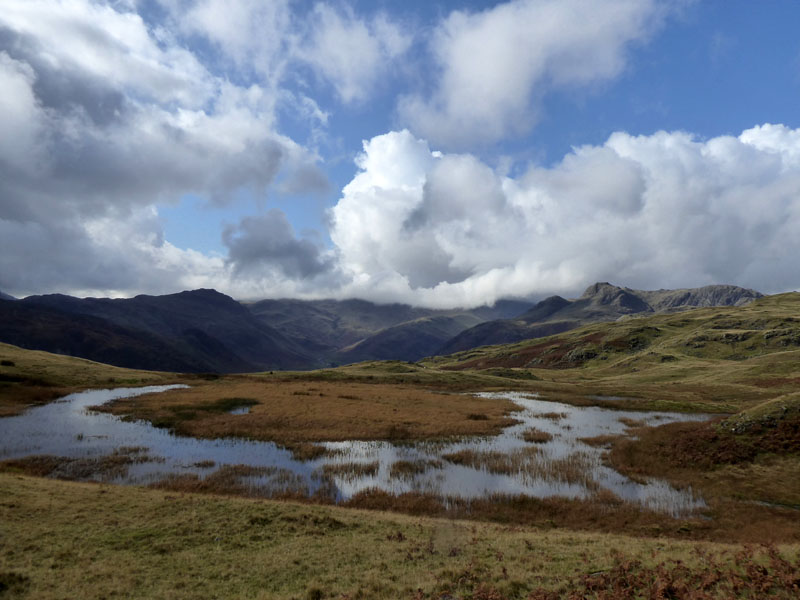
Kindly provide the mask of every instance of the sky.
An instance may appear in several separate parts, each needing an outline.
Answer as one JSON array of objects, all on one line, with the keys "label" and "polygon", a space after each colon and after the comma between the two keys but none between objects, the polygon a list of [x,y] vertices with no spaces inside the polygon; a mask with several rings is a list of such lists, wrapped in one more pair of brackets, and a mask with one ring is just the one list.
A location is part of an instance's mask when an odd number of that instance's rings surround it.
[{"label": "sky", "polygon": [[800,2],[793,0],[513,0],[506,2],[352,0],[3,0],[0,15],[0,290],[17,297],[45,293],[121,297],[210,287],[242,300],[269,298],[357,298],[438,307],[471,307],[505,298],[574,297],[595,280],[641,289],[678,288],[725,283],[776,293],[800,288]]}]

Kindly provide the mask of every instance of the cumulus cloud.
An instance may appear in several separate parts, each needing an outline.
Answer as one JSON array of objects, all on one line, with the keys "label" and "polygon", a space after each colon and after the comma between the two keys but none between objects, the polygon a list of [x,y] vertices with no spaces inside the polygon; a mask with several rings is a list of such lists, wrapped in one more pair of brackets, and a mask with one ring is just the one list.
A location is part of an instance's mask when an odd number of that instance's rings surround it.
[{"label": "cumulus cloud", "polygon": [[292,34],[292,14],[290,4],[288,0],[204,0],[191,1],[183,0],[158,0],[171,14],[175,29],[185,34],[203,37],[211,42],[224,58],[224,62],[231,64],[241,73],[248,74],[254,72],[276,85],[286,66],[293,41]]},{"label": "cumulus cloud", "polygon": [[476,305],[507,296],[575,292],[594,280],[608,280],[640,288],[681,287],[726,282],[773,292],[794,288],[800,280],[800,168],[800,131],[777,125],[762,125],[732,136],[700,140],[685,132],[659,132],[645,137],[616,132],[601,146],[578,147],[550,168],[534,166],[518,179],[501,176],[473,156],[433,153],[426,142],[405,131],[388,133],[366,142],[358,163],[361,169],[331,212],[331,237],[339,250],[342,269],[354,277],[349,289],[377,299],[391,298],[437,306]]},{"label": "cumulus cloud", "polygon": [[329,272],[333,268],[332,260],[320,246],[307,239],[297,239],[294,230],[283,212],[274,208],[264,215],[256,217],[244,217],[237,226],[228,226],[223,232],[223,241],[229,250],[228,259],[237,274],[252,272],[262,275],[264,271],[277,271],[284,276],[293,279],[306,279]]},{"label": "cumulus cloud", "polygon": [[[378,80],[410,47],[413,37],[404,27],[393,21],[384,13],[366,16],[357,13],[346,3],[318,2],[306,10],[285,0],[157,0],[170,14],[173,27],[184,35],[202,38],[210,42],[223,58],[224,66],[232,65],[240,74],[247,76],[255,73],[278,89],[285,78],[301,78],[299,67],[310,69],[318,79],[334,89],[340,100],[346,103],[362,102],[368,97]],[[301,104],[314,103],[313,99],[300,92],[286,96],[288,102]]]},{"label": "cumulus cloud", "polygon": [[[701,139],[683,131],[634,136],[618,131],[600,145],[577,147],[553,166],[532,165],[518,177],[491,167],[478,155],[451,150],[472,141],[490,142],[527,131],[535,124],[540,99],[549,92],[610,81],[626,68],[629,44],[648,39],[670,5],[652,0],[514,0],[477,13],[454,11],[436,25],[429,49],[437,66],[432,90],[414,90],[399,103],[400,117],[414,127],[368,139],[356,163],[358,170],[329,214],[330,248],[314,237],[297,234],[281,211],[263,212],[269,193],[299,196],[325,193],[329,185],[317,154],[280,131],[281,119],[288,109],[293,133],[307,125],[314,140],[333,112],[321,99],[359,105],[379,89],[382,78],[411,56],[425,63],[424,53],[408,51],[415,38],[389,16],[359,14],[344,4],[314,3],[306,13],[288,0],[158,0],[154,3],[78,0],[4,0],[0,18],[0,289],[18,296],[49,291],[99,295],[169,292],[211,286],[241,298],[288,296],[351,297],[437,306],[476,305],[504,297],[576,292],[594,280],[608,280],[636,287],[678,287],[727,282],[771,292],[798,287],[800,274],[800,129],[764,124],[735,135]],[[189,194],[222,208],[241,195],[256,199],[261,211],[220,230],[226,257],[177,248],[165,238],[156,207]]]},{"label": "cumulus cloud", "polygon": [[[244,191],[263,199],[280,173],[285,172],[284,185],[294,193],[318,192],[327,185],[313,154],[276,130],[276,91],[257,82],[240,86],[212,72],[193,52],[134,12],[87,0],[48,2],[38,0],[8,0],[0,13],[0,212],[0,249],[5,261],[0,284],[21,294],[49,290],[93,290],[98,293],[152,290],[171,291],[190,285],[199,272],[223,275],[224,261],[180,251],[164,241],[154,206],[162,202],[173,203],[191,192],[221,206]],[[126,232],[116,237],[102,233],[122,229]]]},{"label": "cumulus cloud", "polygon": [[391,64],[408,50],[413,37],[382,14],[368,20],[357,16],[348,8],[336,9],[329,5],[318,2],[309,16],[308,35],[307,40],[297,48],[297,56],[308,63],[318,74],[332,85],[341,99],[347,103],[364,101],[386,66]]},{"label": "cumulus cloud", "polygon": [[657,26],[667,5],[650,0],[513,0],[480,12],[454,11],[435,29],[430,48],[438,67],[436,83],[431,95],[410,94],[401,99],[398,107],[401,116],[415,132],[436,143],[452,147],[463,147],[473,143],[489,143],[528,132],[537,120],[541,100],[546,93],[604,82],[618,76],[626,66],[628,46],[633,42],[645,40]]}]

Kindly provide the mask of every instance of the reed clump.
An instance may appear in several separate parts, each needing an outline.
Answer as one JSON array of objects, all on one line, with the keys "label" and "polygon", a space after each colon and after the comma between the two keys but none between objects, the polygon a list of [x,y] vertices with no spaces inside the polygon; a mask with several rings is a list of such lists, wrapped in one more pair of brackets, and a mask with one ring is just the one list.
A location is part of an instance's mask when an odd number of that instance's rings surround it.
[{"label": "reed clump", "polygon": [[442,467],[442,462],[438,460],[424,459],[419,459],[412,461],[403,460],[394,462],[390,469],[390,476],[395,479],[413,478],[415,476],[423,473],[429,469],[437,469]]},{"label": "reed clump", "polygon": [[521,436],[523,440],[529,443],[535,443],[540,444],[549,442],[553,439],[553,435],[547,432],[532,427],[522,432]]},{"label": "reed clump", "polygon": [[131,465],[152,462],[164,462],[164,458],[148,454],[148,448],[139,446],[123,446],[118,448],[110,454],[104,456],[75,458],[62,456],[48,455],[34,455],[18,459],[8,460],[0,463],[0,470],[24,473],[30,475],[67,480],[79,480],[112,481],[126,476]]},{"label": "reed clump", "polygon": [[334,463],[329,463],[322,466],[321,470],[324,475],[330,477],[340,477],[350,480],[358,479],[364,477],[373,477],[377,475],[380,465],[379,461],[375,461],[366,463],[358,462]]}]

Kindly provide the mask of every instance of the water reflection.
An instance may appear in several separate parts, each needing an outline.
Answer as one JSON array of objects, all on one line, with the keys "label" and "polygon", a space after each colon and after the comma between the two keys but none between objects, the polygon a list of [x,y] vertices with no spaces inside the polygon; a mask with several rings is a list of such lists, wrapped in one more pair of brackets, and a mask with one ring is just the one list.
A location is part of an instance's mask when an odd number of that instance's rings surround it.
[{"label": "water reflection", "polygon": [[412,491],[465,499],[482,498],[492,494],[521,494],[540,497],[588,498],[600,492],[677,516],[691,513],[705,504],[689,490],[678,490],[659,480],[633,481],[601,463],[602,448],[581,440],[623,434],[631,423],[650,425],[689,420],[705,420],[705,415],[624,411],[593,407],[578,407],[542,400],[534,396],[512,392],[479,394],[487,398],[509,398],[523,409],[514,416],[520,421],[497,436],[399,445],[388,442],[353,441],[324,443],[325,455],[310,461],[296,460],[290,452],[271,443],[236,439],[205,440],[176,436],[141,421],[126,422],[116,416],[92,411],[87,408],[120,398],[173,389],[181,386],[153,386],[146,388],[95,390],[72,395],[45,406],[33,408],[20,416],[0,419],[0,461],[40,454],[70,458],[60,473],[72,473],[74,478],[130,484],[151,484],[168,478],[189,477],[199,481],[209,480],[266,496],[288,493],[308,495],[325,494],[340,502],[365,489],[377,488],[396,494]]}]

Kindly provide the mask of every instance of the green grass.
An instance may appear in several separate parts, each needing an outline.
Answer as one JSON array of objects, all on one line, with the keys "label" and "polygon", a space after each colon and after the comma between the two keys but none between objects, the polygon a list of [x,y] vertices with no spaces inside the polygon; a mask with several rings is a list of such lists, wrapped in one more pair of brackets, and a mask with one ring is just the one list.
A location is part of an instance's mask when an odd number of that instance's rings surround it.
[{"label": "green grass", "polygon": [[421,364],[432,370],[454,371],[476,375],[512,368],[538,378],[527,385],[551,398],[584,404],[586,395],[618,396],[620,400],[592,400],[597,403],[620,407],[709,412],[736,412],[747,409],[785,394],[800,391],[800,316],[800,293],[791,293],[762,298],[746,306],[697,309],[680,313],[632,318],[618,322],[594,324],[554,336],[506,345],[481,347],[449,356],[429,358]]},{"label": "green grass", "polygon": [[[766,573],[780,573],[781,565],[772,565],[766,550],[747,555],[742,546],[566,531],[425,518],[324,506],[171,493],[157,490],[61,482],[0,473],[0,583],[1,597],[49,600],[66,596],[87,599],[120,597],[157,599],[212,598],[298,599],[313,598],[525,598],[537,590],[563,593],[585,589],[585,577],[605,577],[629,587],[660,576],[659,569],[686,577],[703,575],[711,567],[742,571],[749,565],[764,564]],[[793,565],[800,552],[799,544],[779,546],[777,556]],[[670,561],[681,561],[681,571]]]}]

